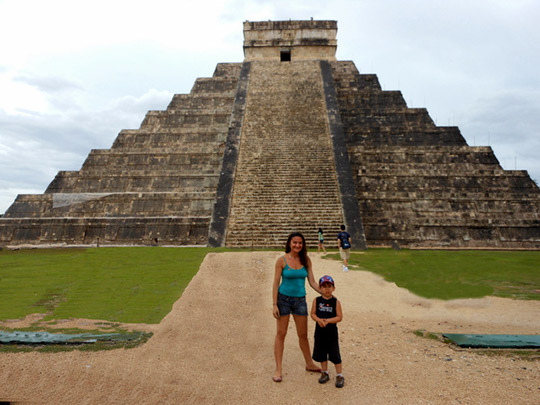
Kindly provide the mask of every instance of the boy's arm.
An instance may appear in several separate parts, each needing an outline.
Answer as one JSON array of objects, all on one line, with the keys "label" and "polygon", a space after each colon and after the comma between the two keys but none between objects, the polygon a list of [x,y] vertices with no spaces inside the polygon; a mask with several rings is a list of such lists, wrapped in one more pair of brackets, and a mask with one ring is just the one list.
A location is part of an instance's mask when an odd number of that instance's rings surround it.
[{"label": "boy's arm", "polygon": [[343,318],[343,314],[341,304],[339,300],[337,300],[336,305],[336,317],[326,319],[327,323],[337,324],[337,323],[341,322]]},{"label": "boy's arm", "polygon": [[310,315],[313,320],[318,323],[320,327],[325,327],[327,324],[328,323],[326,319],[322,319],[316,316],[316,299],[314,299],[313,302]]}]

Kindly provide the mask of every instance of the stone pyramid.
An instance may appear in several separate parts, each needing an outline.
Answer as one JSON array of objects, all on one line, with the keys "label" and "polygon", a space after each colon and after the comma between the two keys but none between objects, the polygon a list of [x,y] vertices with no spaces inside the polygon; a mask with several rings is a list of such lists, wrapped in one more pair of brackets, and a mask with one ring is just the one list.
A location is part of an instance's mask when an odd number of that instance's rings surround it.
[{"label": "stone pyramid", "polygon": [[122,130],[109,150],[92,150],[79,171],[60,171],[42,195],[19,195],[0,221],[0,245],[200,245],[242,247],[282,247],[290,231],[301,230],[311,246],[316,244],[317,228],[324,228],[326,241],[333,245],[340,225],[345,224],[357,248],[375,246],[540,249],[540,190],[525,171],[504,171],[489,147],[469,147],[457,127],[437,127],[424,108],[408,108],[399,91],[382,91],[376,75],[360,74],[352,62],[335,60],[337,21],[308,21],[244,22],[244,62],[218,64],[212,78],[197,79],[190,94],[175,95],[165,111],[149,111],[138,130]]}]

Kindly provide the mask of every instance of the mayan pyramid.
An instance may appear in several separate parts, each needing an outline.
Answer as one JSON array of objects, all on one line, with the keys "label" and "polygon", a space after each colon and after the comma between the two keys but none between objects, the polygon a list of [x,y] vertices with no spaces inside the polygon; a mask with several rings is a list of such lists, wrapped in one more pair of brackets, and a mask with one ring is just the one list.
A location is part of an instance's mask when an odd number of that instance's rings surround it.
[{"label": "mayan pyramid", "polygon": [[109,150],[92,150],[79,171],[60,171],[42,195],[19,195],[0,221],[0,245],[200,245],[242,247],[281,247],[290,231],[300,230],[314,246],[318,227],[324,228],[327,241],[333,244],[340,225],[345,223],[356,247],[382,246],[540,249],[540,190],[525,171],[503,170],[490,147],[469,147],[457,127],[437,127],[424,108],[408,108],[400,91],[383,91],[375,74],[360,74],[352,61],[336,61],[337,21],[308,21],[244,22],[244,62],[218,64],[212,77],[197,79],[190,93],[175,95],[165,111],[149,111],[138,129],[121,131]]}]

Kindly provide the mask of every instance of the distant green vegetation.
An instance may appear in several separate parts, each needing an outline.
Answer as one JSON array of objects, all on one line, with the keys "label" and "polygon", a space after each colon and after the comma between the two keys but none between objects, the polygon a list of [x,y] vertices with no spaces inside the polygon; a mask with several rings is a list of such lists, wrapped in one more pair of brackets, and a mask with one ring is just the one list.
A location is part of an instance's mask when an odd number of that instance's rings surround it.
[{"label": "distant green vegetation", "polygon": [[[369,249],[362,254],[352,253],[349,263],[355,268],[369,271],[379,274],[389,281],[422,297],[447,300],[461,298],[474,298],[492,295],[494,296],[528,300],[540,300],[540,251],[469,251],[413,250]],[[328,257],[339,259],[339,255],[329,255]]]},{"label": "distant green vegetation", "polygon": [[138,248],[44,249],[9,251],[0,251],[0,320],[23,318],[30,313],[49,313],[45,319],[89,318],[128,323],[158,323],[167,314],[197,271],[207,253],[221,250],[201,248],[181,248],[139,247]]}]

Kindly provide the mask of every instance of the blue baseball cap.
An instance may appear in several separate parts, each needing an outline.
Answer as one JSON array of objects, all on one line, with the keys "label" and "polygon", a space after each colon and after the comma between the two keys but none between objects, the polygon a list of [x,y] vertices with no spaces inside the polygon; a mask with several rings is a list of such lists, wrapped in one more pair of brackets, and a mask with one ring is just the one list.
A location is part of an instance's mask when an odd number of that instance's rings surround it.
[{"label": "blue baseball cap", "polygon": [[321,277],[319,281],[319,286],[323,284],[324,283],[332,283],[330,284],[335,285],[333,278],[330,276],[326,275],[322,277]]}]

